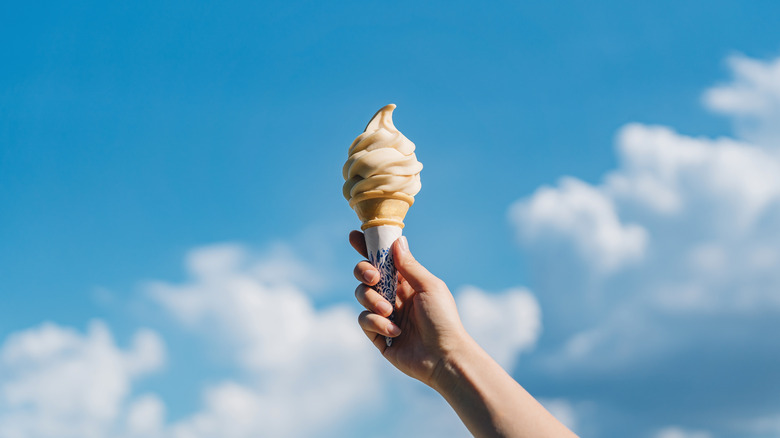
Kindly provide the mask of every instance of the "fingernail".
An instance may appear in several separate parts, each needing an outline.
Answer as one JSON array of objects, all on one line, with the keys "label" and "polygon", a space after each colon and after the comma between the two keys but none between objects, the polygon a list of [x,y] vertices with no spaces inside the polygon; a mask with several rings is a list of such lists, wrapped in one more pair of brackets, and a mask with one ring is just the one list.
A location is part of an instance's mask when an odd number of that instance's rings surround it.
[{"label": "fingernail", "polygon": [[387,302],[385,301],[381,301],[377,303],[376,307],[378,312],[383,316],[389,315],[393,310],[392,306]]},{"label": "fingernail", "polygon": [[408,252],[409,250],[408,242],[405,236],[401,236],[399,239],[400,248],[405,252]]},{"label": "fingernail", "polygon": [[401,333],[401,329],[393,323],[389,323],[388,326],[387,330],[389,334],[389,335],[394,337],[399,335]]},{"label": "fingernail", "polygon": [[378,272],[374,270],[368,270],[363,273],[364,280],[368,283],[372,283]]}]

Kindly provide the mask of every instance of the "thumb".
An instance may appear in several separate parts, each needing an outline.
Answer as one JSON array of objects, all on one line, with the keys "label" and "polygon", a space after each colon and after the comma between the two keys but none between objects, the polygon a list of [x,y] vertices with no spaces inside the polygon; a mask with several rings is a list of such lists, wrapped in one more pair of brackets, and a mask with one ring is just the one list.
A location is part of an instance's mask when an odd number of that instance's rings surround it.
[{"label": "thumb", "polygon": [[408,242],[405,236],[400,236],[394,243],[392,249],[393,249],[394,263],[397,270],[412,287],[415,291],[430,291],[440,280],[432,274],[414,258],[409,249]]}]

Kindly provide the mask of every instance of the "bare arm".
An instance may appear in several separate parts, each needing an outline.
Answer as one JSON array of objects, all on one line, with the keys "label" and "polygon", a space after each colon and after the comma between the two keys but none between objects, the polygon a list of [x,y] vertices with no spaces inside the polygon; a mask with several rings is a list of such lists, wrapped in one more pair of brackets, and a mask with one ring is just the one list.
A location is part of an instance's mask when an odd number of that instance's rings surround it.
[{"label": "bare arm", "polygon": [[445,398],[474,436],[481,437],[572,437],[576,436],[556,419],[519,384],[508,374],[478,345],[470,337],[465,339],[462,348],[452,354],[434,374],[433,387]]},{"label": "bare arm", "polygon": [[[403,236],[393,246],[394,258],[399,274],[396,320],[397,325],[390,322],[391,306],[371,287],[379,280],[379,273],[365,260],[355,267],[355,276],[362,283],[356,290],[356,298],[367,310],[361,313],[359,320],[362,329],[387,360],[404,373],[432,387],[444,397],[472,433],[478,437],[574,437],[575,435],[559,422],[507,373],[470,337],[461,324],[454,299],[446,284],[429,272],[415,260],[408,248],[406,240]],[[365,243],[362,233],[354,232],[349,235],[352,246],[365,257]],[[391,347],[385,346],[384,335],[396,338]]]}]

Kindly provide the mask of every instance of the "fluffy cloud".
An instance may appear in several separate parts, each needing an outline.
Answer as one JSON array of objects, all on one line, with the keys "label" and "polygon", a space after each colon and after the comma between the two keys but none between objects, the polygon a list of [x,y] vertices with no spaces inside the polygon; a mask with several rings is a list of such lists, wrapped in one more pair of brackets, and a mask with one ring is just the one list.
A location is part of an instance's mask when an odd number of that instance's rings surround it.
[{"label": "fluffy cloud", "polygon": [[456,294],[456,301],[463,324],[475,340],[498,362],[506,369],[511,371],[514,367],[519,353],[533,347],[538,339],[541,331],[541,310],[534,296],[527,289],[511,289],[500,294],[488,294],[472,285],[460,289]]},{"label": "fluffy cloud", "polygon": [[[390,370],[356,324],[357,308],[349,305],[338,305],[316,310],[298,280],[306,270],[302,262],[292,261],[303,269],[279,268],[276,257],[252,255],[246,248],[236,245],[217,245],[193,250],[186,259],[190,280],[181,284],[154,282],[146,287],[148,294],[188,328],[215,337],[234,358],[245,378],[241,381],[227,381],[206,389],[202,410],[168,427],[170,435],[179,438],[222,436],[226,437],[275,436],[323,436],[348,427],[362,415],[381,421],[382,417],[409,418],[418,426],[433,427],[430,418],[447,418],[446,423],[455,423],[453,433],[463,435],[465,429],[437,396],[422,395],[426,405],[411,409],[410,405],[397,403],[399,397],[409,396],[419,384]],[[539,336],[541,310],[529,291],[519,289],[491,295],[473,287],[463,289],[457,297],[465,322],[503,363],[511,365],[519,352],[531,347]],[[429,413],[421,419],[417,411]],[[409,424],[393,426],[401,430]]]},{"label": "fluffy cloud", "polygon": [[360,330],[356,329],[355,311],[351,306],[339,305],[316,310],[300,285],[307,272],[303,264],[292,259],[281,267],[279,261],[284,259],[273,255],[253,256],[247,249],[237,245],[217,245],[194,250],[187,256],[187,264],[190,280],[184,284],[154,283],[147,285],[148,294],[188,328],[217,340],[234,360],[245,377],[242,381],[226,381],[205,390],[203,410],[171,426],[175,437],[208,437],[217,435],[226,437],[271,436],[309,436],[358,415],[368,403],[380,404],[377,355]]},{"label": "fluffy cloud", "polygon": [[703,101],[708,108],[716,112],[733,117],[737,131],[741,136],[750,140],[776,148],[780,139],[780,126],[776,123],[780,118],[780,58],[768,61],[758,60],[741,55],[735,55],[728,58],[727,63],[734,76],[732,82],[711,88],[703,95]]},{"label": "fluffy cloud", "polygon": [[[742,400],[758,395],[753,381],[770,378],[768,370],[778,357],[763,351],[776,351],[776,343],[760,334],[780,329],[775,317],[780,313],[780,165],[780,138],[774,130],[780,125],[780,60],[768,62],[733,56],[729,61],[735,80],[707,91],[704,99],[709,108],[735,117],[740,138],[711,138],[684,136],[671,128],[633,123],[622,128],[617,136],[618,167],[593,186],[567,176],[557,186],[543,188],[512,205],[509,215],[523,244],[533,255],[539,296],[570,296],[566,301],[544,301],[545,317],[556,333],[537,366],[557,379],[567,378],[575,387],[585,380],[609,385],[620,375],[623,388],[593,393],[604,404],[616,404],[629,391],[640,391],[644,382],[658,382],[649,393],[659,400],[687,397],[690,414],[716,416],[734,401],[729,397],[712,395],[712,388],[730,386]],[[738,350],[745,360],[759,363],[754,374],[739,373],[733,358]],[[657,436],[710,436],[677,428],[665,428]],[[670,402],[665,424],[685,424]],[[620,405],[626,416],[640,405]],[[696,367],[706,368],[706,374],[690,375]]]},{"label": "fluffy cloud", "polygon": [[165,351],[162,341],[156,333],[143,329],[136,333],[128,350],[118,348],[110,332],[103,322],[96,321],[91,323],[85,334],[49,323],[11,335],[0,348],[0,435],[4,438],[29,437],[103,437],[120,433],[124,405],[128,400],[132,382],[140,376],[160,369],[164,363]]},{"label": "fluffy cloud", "polygon": [[705,431],[692,431],[677,427],[668,427],[658,431],[654,436],[654,438],[710,438],[713,436],[711,434]]},{"label": "fluffy cloud", "polygon": [[574,178],[563,178],[557,188],[541,187],[529,200],[517,203],[511,208],[510,215],[518,227],[520,237],[527,243],[537,245],[549,245],[551,239],[557,242],[570,242],[581,257],[589,261],[596,270],[610,272],[627,263],[641,259],[645,250],[647,234],[643,228],[634,224],[623,224],[619,219],[613,202],[600,191]]},{"label": "fluffy cloud", "polygon": [[[260,436],[331,436],[364,433],[366,427],[375,427],[379,437],[424,432],[430,435],[469,436],[468,432],[438,394],[392,369],[364,336],[357,324],[358,305],[352,302],[317,308],[307,292],[312,280],[306,277],[311,268],[282,245],[258,254],[238,244],[221,244],[194,249],[185,256],[186,280],[178,283],[155,281],[143,285],[144,295],[162,308],[168,316],[235,365],[235,372],[203,387],[200,408],[174,421],[166,420],[167,406],[158,395],[150,393],[134,395],[133,384],[142,375],[161,370],[166,352],[159,335],[149,330],[138,330],[127,350],[118,347],[104,322],[93,322],[85,334],[49,323],[9,336],[0,350],[0,438],[43,437],[202,438],[213,437],[240,438]],[[479,341],[506,366],[511,368],[520,352],[533,348],[541,330],[540,309],[534,297],[526,289],[512,289],[496,294],[468,286],[455,294],[465,322]],[[385,419],[402,417],[404,421],[389,422]]]},{"label": "fluffy cloud", "polygon": [[146,394],[137,398],[128,408],[126,418],[125,428],[128,437],[156,438],[162,436],[162,432],[164,424],[166,409],[162,400],[155,395],[150,394]]}]

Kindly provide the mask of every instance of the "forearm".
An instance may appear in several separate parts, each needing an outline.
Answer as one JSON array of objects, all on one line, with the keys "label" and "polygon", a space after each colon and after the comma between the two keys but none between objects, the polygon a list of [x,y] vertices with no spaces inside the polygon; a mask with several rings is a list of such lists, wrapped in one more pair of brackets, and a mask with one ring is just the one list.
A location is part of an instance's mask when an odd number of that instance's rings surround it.
[{"label": "forearm", "polygon": [[575,435],[559,422],[507,373],[480,347],[470,338],[464,340],[463,344],[441,363],[435,372],[432,385],[448,402],[475,437],[511,437],[515,438],[548,437],[574,437]]}]

